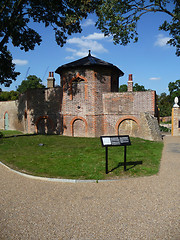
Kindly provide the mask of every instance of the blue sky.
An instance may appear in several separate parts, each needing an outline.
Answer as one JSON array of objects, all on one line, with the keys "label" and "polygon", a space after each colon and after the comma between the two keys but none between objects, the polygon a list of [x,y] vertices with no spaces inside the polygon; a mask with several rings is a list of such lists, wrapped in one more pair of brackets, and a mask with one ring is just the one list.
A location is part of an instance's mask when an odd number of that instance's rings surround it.
[{"label": "blue sky", "polygon": [[[166,42],[169,38],[168,32],[158,30],[159,25],[164,22],[165,19],[169,20],[168,14],[158,13],[149,13],[142,18],[138,24],[139,39],[138,43],[130,43],[128,46],[114,45],[111,37],[104,37],[102,33],[95,28],[95,16],[91,15],[86,19],[82,21],[83,30],[81,34],[74,34],[68,38],[67,42],[62,48],[56,44],[53,29],[43,27],[43,25],[32,23],[32,27],[34,27],[42,37],[42,42],[40,46],[36,46],[35,50],[27,52],[22,51],[18,48],[13,47],[10,43],[9,48],[13,56],[13,60],[16,65],[16,70],[20,72],[21,74],[15,82],[8,88],[1,86],[1,88],[5,91],[15,90],[18,85],[25,79],[26,75],[35,75],[43,80],[45,86],[49,71],[55,71],[60,66],[88,55],[88,50],[91,49],[91,55],[118,66],[125,74],[120,79],[120,84],[126,84],[128,79],[128,74],[133,74],[133,82],[143,85],[148,89],[156,90],[157,94],[164,92],[168,93],[168,82],[180,79],[180,57],[175,56],[175,48],[167,45]],[[55,74],[56,84],[59,85],[60,81],[59,75]]]}]

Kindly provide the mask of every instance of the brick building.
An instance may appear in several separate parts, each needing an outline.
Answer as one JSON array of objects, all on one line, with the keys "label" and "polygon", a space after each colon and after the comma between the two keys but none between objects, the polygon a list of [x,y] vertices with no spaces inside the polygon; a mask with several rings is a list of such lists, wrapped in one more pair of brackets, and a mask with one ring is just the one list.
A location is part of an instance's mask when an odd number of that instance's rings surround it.
[{"label": "brick building", "polygon": [[[4,103],[0,102],[0,111],[1,117],[0,124],[0,128],[4,128],[5,124],[5,119],[9,116],[9,129],[17,129],[29,133],[51,133],[62,134],[67,136],[94,137],[98,137],[101,135],[106,135],[127,134],[131,136],[139,137],[151,140],[161,140],[161,137],[157,121],[156,95],[155,91],[133,92],[133,85],[132,74],[129,75],[128,84],[128,92],[118,93],[119,85],[119,77],[125,75],[121,70],[112,64],[106,62],[91,56],[90,51],[88,56],[68,64],[63,65],[57,68],[56,73],[60,74],[61,87],[54,87],[55,82],[54,75],[51,71],[49,75],[46,89],[37,89],[28,91],[20,97],[20,99],[14,103],[14,110],[8,113],[7,102],[5,107]],[[15,126],[12,122],[16,122]]]}]

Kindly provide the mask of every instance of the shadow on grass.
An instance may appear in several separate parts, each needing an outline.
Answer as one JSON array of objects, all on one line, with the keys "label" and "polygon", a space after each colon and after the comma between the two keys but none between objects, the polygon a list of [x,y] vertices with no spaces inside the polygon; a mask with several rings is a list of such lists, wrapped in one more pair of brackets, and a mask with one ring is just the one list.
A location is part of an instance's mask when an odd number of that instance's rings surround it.
[{"label": "shadow on grass", "polygon": [[[140,165],[144,162],[140,161],[134,161],[136,162],[129,161],[131,162],[126,162],[126,167],[126,171],[130,170],[130,169],[135,167],[136,165]],[[121,163],[117,163],[119,164],[108,172],[112,172],[117,169],[123,166],[124,168],[124,162],[119,162]],[[128,167],[127,169],[127,166],[131,166],[132,167]]]}]

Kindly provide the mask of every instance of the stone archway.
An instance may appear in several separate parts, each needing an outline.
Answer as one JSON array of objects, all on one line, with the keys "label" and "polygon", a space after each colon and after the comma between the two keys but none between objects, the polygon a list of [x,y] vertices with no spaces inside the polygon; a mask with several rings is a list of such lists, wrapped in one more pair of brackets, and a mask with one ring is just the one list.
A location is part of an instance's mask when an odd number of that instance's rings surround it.
[{"label": "stone archway", "polygon": [[133,117],[125,117],[121,119],[120,119],[116,125],[116,130],[118,135],[128,135],[132,137],[136,137],[139,136],[139,123],[137,119]]},{"label": "stone archway", "polygon": [[81,117],[74,117],[76,118],[72,119],[71,124],[71,129],[73,138],[74,137],[86,137],[87,135],[87,123],[85,119]]}]

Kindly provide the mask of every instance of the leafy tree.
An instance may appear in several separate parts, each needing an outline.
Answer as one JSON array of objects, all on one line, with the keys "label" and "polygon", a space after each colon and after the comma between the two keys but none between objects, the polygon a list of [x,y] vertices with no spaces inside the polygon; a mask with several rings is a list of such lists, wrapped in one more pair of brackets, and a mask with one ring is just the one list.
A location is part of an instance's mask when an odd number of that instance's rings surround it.
[{"label": "leafy tree", "polygon": [[[142,85],[137,84],[139,83],[135,83],[133,87],[133,91],[147,91],[147,89],[144,89],[146,88]],[[128,87],[127,86],[126,84],[122,84],[124,85],[120,85],[119,92],[127,92]]]},{"label": "leafy tree", "polygon": [[176,80],[175,82],[170,82],[168,85],[169,90],[171,99],[172,104],[174,102],[174,98],[177,97],[178,97],[180,101],[180,80]]},{"label": "leafy tree", "polygon": [[126,45],[133,39],[135,43],[138,39],[137,26],[138,22],[144,14],[151,12],[162,12],[171,17],[171,22],[164,21],[164,23],[158,28],[160,29],[169,32],[171,38],[168,43],[176,47],[176,53],[178,57],[180,54],[180,13],[179,15],[180,5],[179,0],[173,0],[173,10],[172,7],[172,1],[166,0],[92,0],[66,0],[62,1],[50,0],[1,0],[0,5],[0,83],[6,86],[10,85],[12,81],[16,79],[19,73],[15,71],[15,66],[12,62],[12,56],[8,49],[8,42],[11,41],[13,45],[25,51],[33,50],[37,44],[39,46],[42,40],[38,32],[30,27],[30,22],[43,23],[45,27],[51,26],[55,33],[55,38],[58,45],[62,46],[66,43],[67,37],[73,33],[81,32],[81,20],[87,17],[90,12],[95,12],[98,18],[96,25],[105,35],[112,35],[115,44],[119,44]]},{"label": "leafy tree", "polygon": [[133,87],[133,91],[147,91],[143,85],[138,85],[140,84],[136,83],[135,84]]},{"label": "leafy tree", "polygon": [[165,21],[159,28],[159,30],[163,30],[169,32],[171,38],[167,43],[176,47],[176,55],[180,57],[180,1],[178,0],[168,1],[170,0],[112,0],[110,1],[106,0],[102,0],[100,5],[97,6],[96,14],[98,15],[98,20],[96,24],[99,29],[106,35],[112,35],[115,44],[119,44],[126,45],[131,41],[129,40],[134,40],[134,42],[138,42],[137,24],[138,22],[144,14],[160,12],[165,14],[171,17],[171,21],[169,22]]},{"label": "leafy tree", "polygon": [[171,116],[172,107],[172,103],[170,95],[168,95],[164,92],[157,96],[157,101],[160,114],[161,117],[170,116]]},{"label": "leafy tree", "polygon": [[33,50],[36,44],[39,46],[42,40],[40,35],[36,31],[29,26],[30,22],[43,23],[45,27],[51,26],[55,32],[55,38],[57,42],[62,47],[66,41],[68,35],[70,35],[73,33],[81,32],[80,22],[82,18],[86,18],[88,13],[92,11],[92,10],[97,2],[97,5],[99,1],[79,0],[68,0],[62,1],[50,0],[1,0],[0,3],[0,70],[0,84],[10,85],[13,79],[14,81],[19,73],[15,71],[15,66],[12,62],[12,56],[7,47],[9,41],[11,40],[12,44],[17,47],[20,47],[20,49],[26,51]]},{"label": "leafy tree", "polygon": [[160,110],[160,115],[161,117],[166,116],[171,116],[172,109],[174,102],[174,98],[177,97],[178,97],[180,101],[180,80],[176,80],[175,82],[170,82],[168,85],[169,90],[169,94],[168,95],[165,93],[161,93],[158,97],[158,107]]},{"label": "leafy tree", "polygon": [[[7,50],[7,46],[2,46],[4,47],[0,48],[0,83],[5,85],[5,87],[9,87],[13,80],[16,80],[16,78],[20,73],[15,71],[15,64],[12,63],[12,57],[11,53]],[[1,31],[0,33],[0,38],[1,36]],[[0,27],[1,29],[1,25]]]},{"label": "leafy tree", "polygon": [[43,88],[46,87],[42,84],[42,80],[36,76],[34,75],[29,75],[27,78],[27,80],[23,80],[21,84],[18,86],[17,90],[19,93],[23,93],[29,89]]},{"label": "leafy tree", "polygon": [[4,101],[17,100],[19,96],[19,92],[15,91],[11,90],[13,91],[7,92],[9,91],[4,91],[0,92],[0,101]]},{"label": "leafy tree", "polygon": [[126,84],[122,84],[121,86],[120,84],[119,91],[120,92],[127,92],[127,85]]}]

